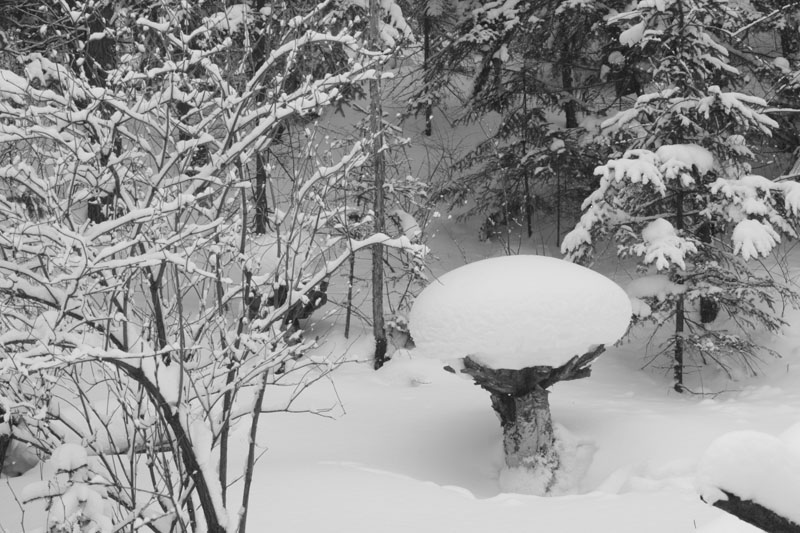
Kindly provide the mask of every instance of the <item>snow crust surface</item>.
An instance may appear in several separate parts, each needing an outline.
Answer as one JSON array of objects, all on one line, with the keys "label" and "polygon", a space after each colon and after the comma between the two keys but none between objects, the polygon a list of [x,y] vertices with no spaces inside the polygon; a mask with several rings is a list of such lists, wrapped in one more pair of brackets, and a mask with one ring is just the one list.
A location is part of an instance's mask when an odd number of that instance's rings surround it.
[{"label": "snow crust surface", "polygon": [[471,263],[447,273],[431,283],[418,297],[411,312],[409,326],[418,350],[428,356],[444,359],[460,358],[470,356],[485,365],[495,368],[518,369],[535,366],[560,366],[598,344],[613,344],[626,332],[631,316],[631,303],[626,293],[614,282],[602,275],[573,263],[550,257],[523,255],[494,258]]}]

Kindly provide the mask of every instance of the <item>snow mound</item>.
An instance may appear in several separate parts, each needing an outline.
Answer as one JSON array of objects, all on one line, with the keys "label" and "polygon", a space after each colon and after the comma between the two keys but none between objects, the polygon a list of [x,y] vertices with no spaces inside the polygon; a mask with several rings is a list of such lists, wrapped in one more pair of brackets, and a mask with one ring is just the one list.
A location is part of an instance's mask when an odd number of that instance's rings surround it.
[{"label": "snow mound", "polygon": [[453,270],[431,283],[417,298],[410,314],[409,328],[420,353],[441,359],[451,359],[469,356],[484,365],[495,368],[519,369],[535,366],[560,366],[598,344],[613,344],[626,332],[631,316],[631,303],[625,291],[605,276],[573,263],[551,257],[522,255],[502,257],[478,261]]},{"label": "snow mound", "polygon": [[723,491],[734,494],[744,500],[751,500],[800,525],[800,456],[794,440],[797,430],[793,428],[787,435],[792,437],[789,442],[765,433],[754,431],[738,431],[725,434],[713,442],[706,451],[699,464],[696,481],[699,492],[707,503],[727,499]]}]

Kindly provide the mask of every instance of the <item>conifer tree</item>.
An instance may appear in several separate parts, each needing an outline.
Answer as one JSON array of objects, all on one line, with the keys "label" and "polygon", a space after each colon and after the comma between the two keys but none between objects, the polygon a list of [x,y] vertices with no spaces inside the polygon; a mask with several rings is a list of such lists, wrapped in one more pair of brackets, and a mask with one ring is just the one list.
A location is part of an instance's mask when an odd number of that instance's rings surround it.
[{"label": "conifer tree", "polygon": [[439,195],[453,205],[469,205],[466,215],[479,214],[485,218],[481,237],[491,236],[502,226],[515,223],[532,235],[534,210],[557,208],[580,183],[576,178],[587,173],[600,160],[590,138],[580,126],[582,118],[595,112],[600,92],[587,89],[613,81],[600,79],[600,63],[607,31],[602,21],[617,2],[603,3],[553,0],[545,2],[490,2],[470,4],[455,27],[454,35],[433,57],[420,98],[435,98],[452,77],[467,74],[471,83],[470,93],[466,98],[466,111],[460,121],[466,124],[499,115],[498,123],[482,142],[458,163],[459,178],[443,185]]},{"label": "conifer tree", "polygon": [[675,328],[662,350],[671,354],[676,391],[683,391],[685,365],[713,363],[732,374],[737,362],[752,371],[760,349],[745,332],[756,327],[776,332],[783,324],[778,305],[798,302],[792,289],[745,261],[769,255],[784,237],[796,238],[800,211],[800,183],[775,181],[751,175],[749,142],[769,136],[778,123],[765,114],[764,99],[734,91],[740,72],[730,64],[726,47],[708,30],[710,21],[724,21],[730,31],[742,20],[740,12],[723,0],[660,0],[639,2],[638,7],[613,18],[609,23],[621,26],[619,41],[636,56],[652,59],[639,65],[650,84],[634,105],[604,122],[604,132],[619,150],[617,156],[594,170],[601,184],[583,203],[585,212],[577,226],[563,241],[562,251],[574,261],[588,261],[600,240],[615,240],[620,258],[636,257],[642,277],[632,283],[629,292],[635,300],[638,321],[649,321],[659,326],[671,321]]}]

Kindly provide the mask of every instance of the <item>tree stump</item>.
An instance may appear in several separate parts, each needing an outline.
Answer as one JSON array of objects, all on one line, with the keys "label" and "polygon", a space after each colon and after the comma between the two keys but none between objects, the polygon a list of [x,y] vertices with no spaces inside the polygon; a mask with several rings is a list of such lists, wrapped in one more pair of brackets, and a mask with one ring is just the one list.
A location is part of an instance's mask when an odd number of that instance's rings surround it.
[{"label": "tree stump", "polygon": [[522,467],[534,469],[538,466],[557,467],[558,460],[554,452],[554,436],[548,397],[549,391],[537,386],[534,390],[520,396],[502,395],[491,393],[492,405],[500,417],[504,438],[504,451],[506,464],[509,468]]},{"label": "tree stump", "polygon": [[499,416],[502,425],[505,461],[509,468],[525,468],[535,473],[546,472],[553,473],[560,463],[556,449],[547,388],[560,381],[579,379],[591,375],[590,365],[604,350],[604,345],[599,345],[580,356],[576,356],[560,367],[537,366],[520,369],[495,369],[484,366],[470,357],[465,358],[462,372],[471,376],[478,385],[490,393],[492,406]]}]

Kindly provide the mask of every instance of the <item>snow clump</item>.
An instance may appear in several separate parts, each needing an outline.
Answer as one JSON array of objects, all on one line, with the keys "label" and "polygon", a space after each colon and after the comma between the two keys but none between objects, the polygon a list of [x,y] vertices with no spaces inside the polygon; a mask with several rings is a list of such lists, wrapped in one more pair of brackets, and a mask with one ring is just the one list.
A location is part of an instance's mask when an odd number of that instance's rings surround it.
[{"label": "snow clump", "polygon": [[672,282],[667,275],[656,274],[645,276],[635,279],[628,284],[625,289],[631,300],[634,315],[644,318],[648,316],[652,313],[652,309],[644,300],[648,298],[654,298],[659,301],[663,301],[672,296],[682,294],[686,292],[686,286]]},{"label": "snow clump", "polygon": [[410,314],[409,327],[418,351],[425,355],[447,360],[469,356],[484,366],[516,370],[536,366],[559,367],[598,344],[611,345],[624,336],[632,315],[631,303],[625,291],[605,276],[579,265],[551,257],[522,255],[501,257],[479,261],[458,268],[433,281],[417,298]]},{"label": "snow clump", "polygon": [[665,163],[671,160],[677,161],[691,168],[693,165],[702,176],[714,169],[714,158],[712,153],[708,150],[696,144],[676,144],[674,145],[663,145],[656,150],[656,155]]}]

